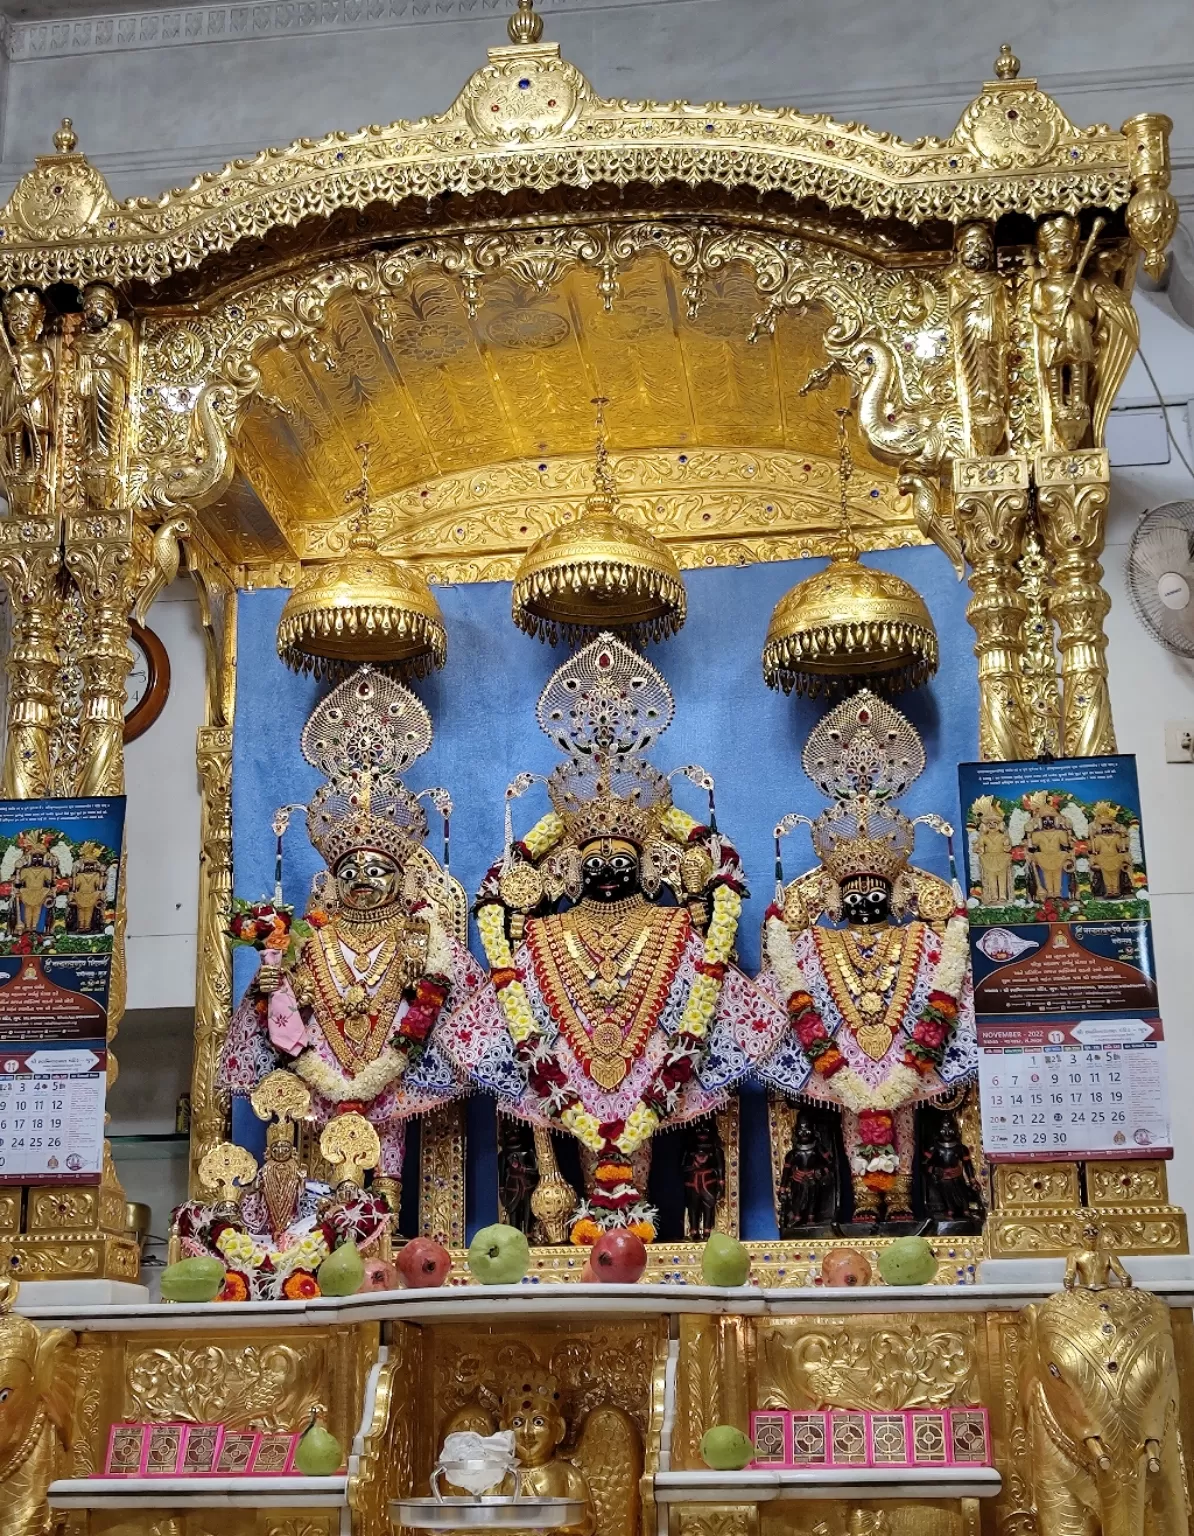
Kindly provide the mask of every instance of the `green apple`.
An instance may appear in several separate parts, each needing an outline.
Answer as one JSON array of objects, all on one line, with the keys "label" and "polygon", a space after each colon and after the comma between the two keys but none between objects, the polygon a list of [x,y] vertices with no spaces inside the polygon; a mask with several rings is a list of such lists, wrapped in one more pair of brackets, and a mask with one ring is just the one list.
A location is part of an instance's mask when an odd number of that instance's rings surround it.
[{"label": "green apple", "polygon": [[735,1426],[722,1423],[706,1431],[700,1443],[700,1453],[707,1466],[715,1470],[739,1470],[745,1468],[754,1458],[756,1449],[751,1439]]},{"label": "green apple", "polygon": [[505,1224],[495,1224],[479,1230],[471,1242],[467,1257],[469,1269],[477,1281],[483,1285],[505,1285],[518,1283],[526,1274],[530,1265],[530,1249],[526,1236],[518,1228]]},{"label": "green apple", "polygon": [[354,1294],[359,1290],[365,1275],[364,1261],[354,1241],[348,1240],[340,1245],[319,1267],[317,1278],[321,1295],[340,1297]]},{"label": "green apple", "polygon": [[226,1273],[224,1262],[213,1257],[198,1256],[183,1259],[167,1266],[162,1274],[161,1293],[163,1300],[174,1302],[207,1302],[213,1300],[223,1287]]},{"label": "green apple", "polygon": [[726,1234],[715,1232],[706,1240],[702,1256],[702,1278],[706,1284],[719,1287],[735,1287],[745,1284],[749,1275],[751,1264],[750,1254],[743,1244]]},{"label": "green apple", "polygon": [[305,1476],[330,1476],[335,1474],[344,1463],[343,1451],[339,1441],[313,1415],[311,1423],[300,1439],[294,1458],[294,1468]]},{"label": "green apple", "polygon": [[888,1285],[921,1285],[929,1283],[937,1273],[937,1260],[928,1241],[921,1236],[908,1236],[895,1239],[879,1251],[878,1264],[881,1277]]}]

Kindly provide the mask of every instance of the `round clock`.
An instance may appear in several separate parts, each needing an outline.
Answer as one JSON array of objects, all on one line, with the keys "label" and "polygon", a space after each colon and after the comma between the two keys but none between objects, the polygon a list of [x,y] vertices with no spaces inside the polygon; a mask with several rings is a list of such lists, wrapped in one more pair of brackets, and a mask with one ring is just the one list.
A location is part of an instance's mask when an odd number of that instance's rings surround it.
[{"label": "round clock", "polygon": [[126,699],[124,725],[124,739],[126,743],[138,738],[156,722],[166,702],[170,686],[170,665],[168,655],[159,637],[151,630],[133,621],[129,635],[133,664],[126,680]]}]

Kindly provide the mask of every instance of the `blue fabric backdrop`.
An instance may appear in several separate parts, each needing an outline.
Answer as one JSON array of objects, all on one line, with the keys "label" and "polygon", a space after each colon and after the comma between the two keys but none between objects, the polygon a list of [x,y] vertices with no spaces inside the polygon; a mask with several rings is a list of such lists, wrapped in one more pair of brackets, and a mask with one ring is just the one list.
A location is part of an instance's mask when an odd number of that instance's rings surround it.
[{"label": "blue fabric backdrop", "polygon": [[[676,720],[650,754],[661,771],[697,761],[715,775],[719,826],[739,847],[752,889],[738,942],[743,967],[753,974],[758,969],[760,925],[773,880],[772,828],[788,810],[815,815],[825,804],[800,768],[800,750],[825,705],[783,696],[763,685],[760,658],[769,616],[780,595],[826,562],[810,560],[686,572],[689,616],[681,635],[649,652],[676,695]],[[566,654],[526,638],[510,623],[508,583],[437,588],[448,631],[448,662],[443,671],[415,686],[434,718],[434,747],[407,775],[412,790],[443,783],[453,796],[452,869],[471,896],[502,844],[505,785],[522,769],[548,773],[560,757],[534,721],[541,686]],[[273,888],[274,840],[269,821],[276,806],[309,800],[321,779],[302,759],[297,743],[304,721],[326,686],[288,672],[275,656],[275,628],[288,593],[270,589],[240,598],[236,712],[233,745],[233,846],[236,895],[255,899]],[[957,820],[957,763],[977,757],[978,694],[971,631],[963,616],[968,593],[935,547],[887,551],[866,560],[905,577],[925,596],[938,629],[943,663],[932,684],[897,700],[924,738],[929,766],[901,803],[908,815],[933,810]],[[743,1113],[743,1224],[746,1237],[774,1237],[765,1113],[759,1095],[756,1112]],[[495,1144],[492,1104],[474,1096],[469,1109],[469,1229],[496,1218]],[[285,896],[301,910],[319,861],[297,816],[285,843]],[[790,877],[814,864],[806,832],[797,832],[784,842],[785,873]],[[922,829],[916,862],[943,875],[948,871],[943,840]],[[515,834],[524,833],[548,806],[538,786],[515,804]],[[675,798],[695,815],[705,815],[704,793],[678,779]],[[260,1146],[262,1128],[250,1115],[233,1126],[238,1139]],[[254,956],[239,950],[234,973],[237,996],[253,972]],[[430,847],[440,854],[438,818],[434,816]]]}]

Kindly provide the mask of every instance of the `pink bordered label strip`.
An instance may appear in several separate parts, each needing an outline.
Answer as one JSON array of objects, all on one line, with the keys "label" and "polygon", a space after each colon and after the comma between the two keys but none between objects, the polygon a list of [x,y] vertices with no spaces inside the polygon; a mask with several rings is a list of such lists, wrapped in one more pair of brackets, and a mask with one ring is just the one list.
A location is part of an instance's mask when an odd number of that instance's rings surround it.
[{"label": "pink bordered label strip", "polygon": [[758,1410],[751,1414],[751,1434],[757,1453],[752,1465],[759,1469],[827,1467],[904,1467],[991,1466],[990,1428],[987,1410],[979,1404],[960,1407],[895,1410]]}]

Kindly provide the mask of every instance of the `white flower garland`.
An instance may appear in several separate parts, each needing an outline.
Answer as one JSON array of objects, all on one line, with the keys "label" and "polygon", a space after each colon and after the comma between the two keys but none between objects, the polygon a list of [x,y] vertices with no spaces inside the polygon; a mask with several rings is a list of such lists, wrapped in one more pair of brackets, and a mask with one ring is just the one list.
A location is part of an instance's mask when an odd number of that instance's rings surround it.
[{"label": "white flower garland", "polygon": [[296,1268],[315,1272],[330,1253],[323,1232],[314,1231],[307,1234],[299,1241],[284,1249],[274,1249],[267,1244],[259,1243],[246,1231],[229,1227],[222,1232],[216,1240],[216,1246],[230,1266],[237,1269],[260,1269],[268,1259],[279,1278]]},{"label": "white flower garland", "polygon": [[[838,1069],[826,1083],[832,1083],[832,1095],[854,1114],[867,1109],[894,1110],[910,1100],[924,1080],[918,1071],[900,1062],[883,1082],[873,1088],[848,1065]],[[940,991],[957,1000],[964,983],[969,959],[969,929],[965,913],[955,913],[947,924],[941,952],[930,983],[930,991]],[[765,938],[767,958],[780,985],[785,1002],[796,991],[812,994],[797,956],[790,930],[781,917],[773,914],[767,919]]]},{"label": "white flower garland", "polygon": [[355,1100],[370,1102],[405,1073],[409,1059],[408,1053],[387,1045],[375,1059],[354,1076],[350,1078],[326,1062],[312,1049],[304,1050],[292,1069],[324,1098],[333,1103]]}]

